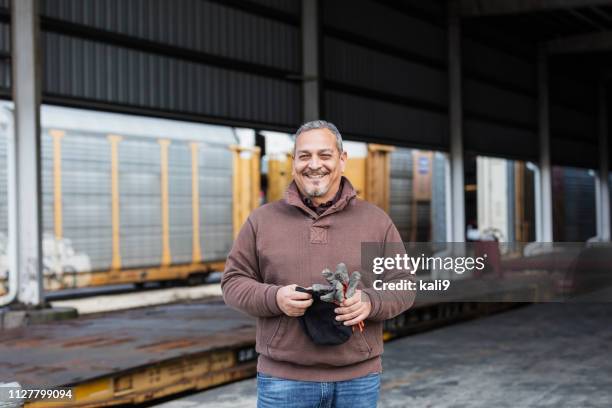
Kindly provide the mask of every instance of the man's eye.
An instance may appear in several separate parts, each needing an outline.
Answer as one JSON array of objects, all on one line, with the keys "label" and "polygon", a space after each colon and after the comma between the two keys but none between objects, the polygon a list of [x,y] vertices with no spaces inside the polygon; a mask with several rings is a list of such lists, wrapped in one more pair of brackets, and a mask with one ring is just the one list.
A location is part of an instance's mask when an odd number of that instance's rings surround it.
[{"label": "man's eye", "polygon": [[301,160],[305,160],[309,158],[310,157],[306,155],[303,155],[299,156],[300,161]]},{"label": "man's eye", "polygon": [[327,160],[331,158],[331,155],[322,155],[320,156],[323,160]]}]

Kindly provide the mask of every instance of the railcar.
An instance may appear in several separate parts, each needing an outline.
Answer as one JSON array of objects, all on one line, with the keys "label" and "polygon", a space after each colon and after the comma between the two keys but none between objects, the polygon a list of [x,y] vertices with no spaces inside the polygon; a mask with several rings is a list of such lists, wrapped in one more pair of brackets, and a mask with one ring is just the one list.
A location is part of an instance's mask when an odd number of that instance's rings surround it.
[{"label": "railcar", "polygon": [[[280,199],[291,180],[291,137],[285,133],[265,132],[264,156],[260,157],[253,130],[44,105],[41,111],[42,230],[43,270],[45,290],[52,290],[125,283],[141,284],[153,281],[176,281],[201,282],[210,271],[222,269],[236,233],[253,209],[265,202]],[[345,174],[355,186],[359,196],[379,206],[390,214],[405,241],[445,241],[445,162],[443,154],[383,145],[346,141],[349,160]],[[0,283],[6,282],[8,241],[7,210],[8,181],[7,166],[0,167]],[[1,107],[8,113],[0,124],[0,163],[6,163],[9,133],[10,104]]]},{"label": "railcar", "polygon": [[[235,227],[254,206],[253,194],[245,193],[259,179],[251,174],[256,168],[249,163],[258,160],[256,150],[238,146],[232,128],[120,114],[96,112],[44,105],[41,111],[41,143],[43,258],[45,286],[47,290],[122,283],[135,283],[180,279],[201,280],[209,271],[221,269],[232,242]],[[3,253],[0,259],[0,274],[6,279],[8,176],[6,166],[1,166],[0,175],[0,248]],[[9,126],[3,122],[0,134],[0,162],[6,164]]]}]

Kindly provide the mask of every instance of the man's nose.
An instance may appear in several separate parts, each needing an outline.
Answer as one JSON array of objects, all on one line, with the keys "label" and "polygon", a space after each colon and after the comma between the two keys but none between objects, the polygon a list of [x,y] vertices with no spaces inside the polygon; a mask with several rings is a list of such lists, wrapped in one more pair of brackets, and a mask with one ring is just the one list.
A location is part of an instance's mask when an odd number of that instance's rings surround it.
[{"label": "man's nose", "polygon": [[318,169],[321,167],[321,163],[319,159],[316,157],[312,157],[309,162],[308,165],[309,169],[313,170],[317,170]]}]

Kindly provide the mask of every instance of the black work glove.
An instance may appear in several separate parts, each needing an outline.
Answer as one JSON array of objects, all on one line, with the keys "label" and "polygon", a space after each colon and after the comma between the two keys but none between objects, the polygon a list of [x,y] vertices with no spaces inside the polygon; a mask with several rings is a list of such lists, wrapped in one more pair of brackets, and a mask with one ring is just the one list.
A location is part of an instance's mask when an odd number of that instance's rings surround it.
[{"label": "black work glove", "polygon": [[337,345],[342,344],[349,340],[352,334],[352,328],[335,319],[336,315],[334,310],[337,306],[333,303],[328,302],[321,300],[321,296],[325,296],[331,289],[314,290],[311,288],[305,288],[297,286],[295,290],[311,294],[313,299],[313,303],[299,319],[300,324],[303,330],[314,343],[318,345]]}]

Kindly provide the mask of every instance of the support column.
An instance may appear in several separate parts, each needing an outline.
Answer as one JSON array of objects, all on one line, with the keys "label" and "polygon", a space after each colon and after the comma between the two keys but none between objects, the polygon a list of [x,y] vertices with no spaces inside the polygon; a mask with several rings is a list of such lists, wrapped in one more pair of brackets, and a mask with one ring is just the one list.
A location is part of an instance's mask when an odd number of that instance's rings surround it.
[{"label": "support column", "polygon": [[445,222],[446,226],[445,233],[445,238],[447,242],[453,242],[453,233],[452,212],[451,205],[452,201],[451,172],[450,160],[447,158],[445,161],[445,199],[446,203],[445,208]]},{"label": "support column", "polygon": [[320,105],[320,97],[319,46],[320,42],[319,31],[319,5],[318,0],[302,0],[302,51],[303,99],[303,121],[309,121],[319,119],[321,114]]},{"label": "support column", "polygon": [[538,99],[539,121],[539,162],[541,207],[540,212],[541,217],[535,220],[539,227],[535,230],[540,232],[540,236],[536,238],[538,242],[553,242],[553,218],[552,195],[552,174],[550,154],[550,133],[549,100],[548,65],[547,57],[545,49],[541,48],[538,55]]},{"label": "support column", "polygon": [[542,238],[542,195],[540,167],[530,162],[533,165],[532,170],[534,173],[534,198],[535,220],[535,242],[544,242]]},{"label": "support column", "polygon": [[599,187],[596,199],[598,203],[598,207],[597,232],[598,238],[604,241],[610,241],[610,199],[608,179],[609,177],[609,159],[608,136],[607,105],[606,84],[602,82],[599,87],[599,151],[600,155],[598,176],[597,181]]},{"label": "support column", "polygon": [[452,242],[465,242],[465,203],[464,170],[463,129],[462,88],[461,51],[461,31],[459,14],[455,11],[451,1],[449,11],[448,39],[449,43],[449,87],[450,149],[451,194],[452,198],[450,204],[453,217],[446,222],[452,222]]},{"label": "support column", "polygon": [[15,106],[16,162],[16,181],[18,205],[16,209],[17,249],[17,269],[19,273],[19,286],[17,301],[28,307],[37,307],[44,303],[41,248],[41,221],[40,126],[39,122],[40,94],[39,25],[37,8],[38,0],[13,0],[12,5],[11,27],[12,49],[12,78],[13,98]]}]

